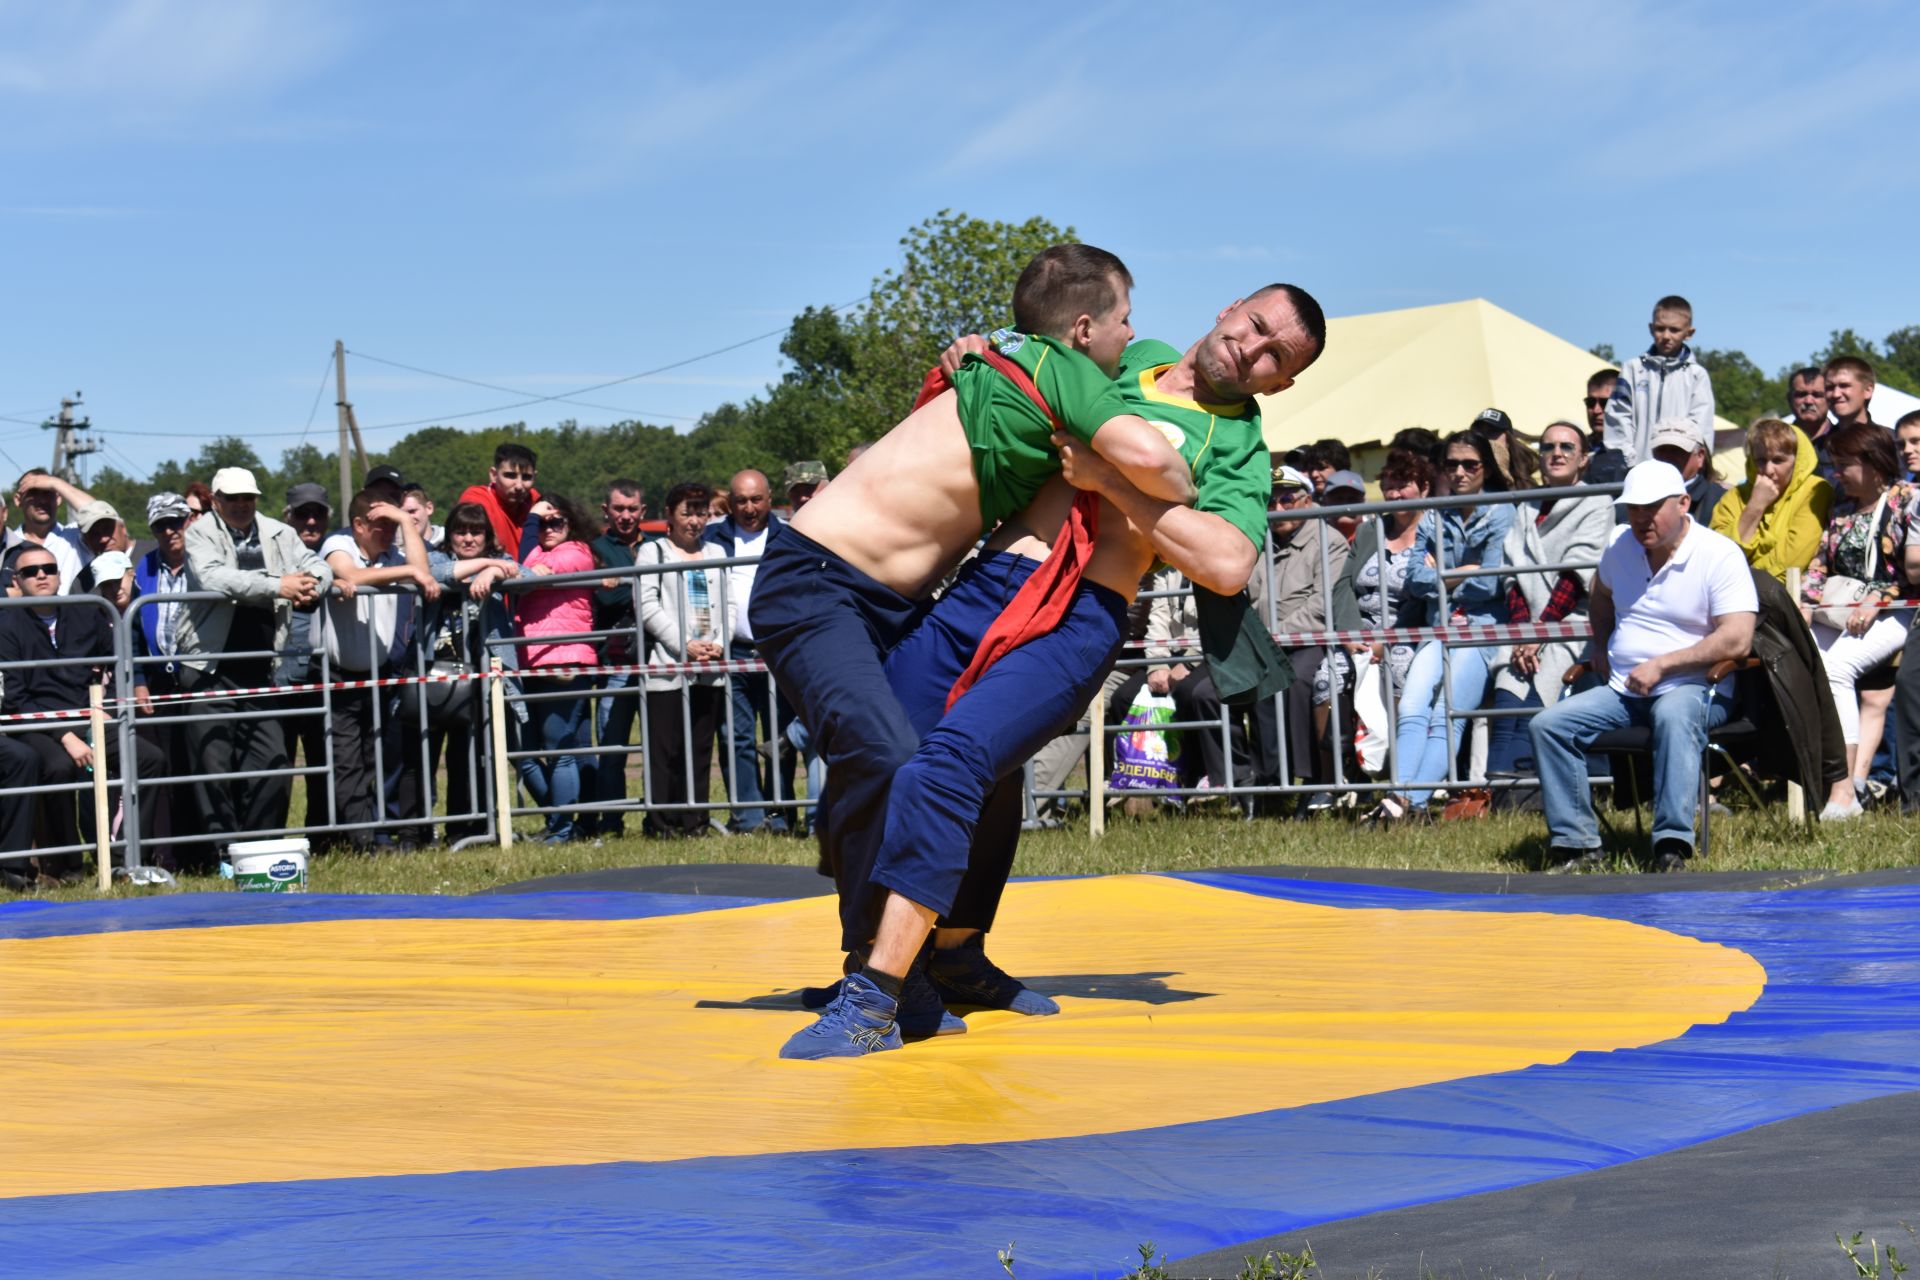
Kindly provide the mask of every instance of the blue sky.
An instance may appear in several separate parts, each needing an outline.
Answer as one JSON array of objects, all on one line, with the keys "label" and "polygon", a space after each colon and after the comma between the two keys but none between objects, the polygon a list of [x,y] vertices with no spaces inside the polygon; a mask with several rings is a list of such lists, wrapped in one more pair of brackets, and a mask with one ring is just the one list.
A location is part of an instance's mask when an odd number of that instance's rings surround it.
[{"label": "blue sky", "polygon": [[[909,227],[944,207],[1011,221],[1041,214],[1122,255],[1136,272],[1136,326],[1184,345],[1234,296],[1275,277],[1305,284],[1337,315],[1483,296],[1578,343],[1638,347],[1651,300],[1673,290],[1694,300],[1702,345],[1742,347],[1768,370],[1806,354],[1841,324],[1875,337],[1920,319],[1920,255],[1913,250],[1913,122],[1920,117],[1920,18],[1910,4],[1751,4],[1157,5],[919,10],[893,5],[410,4],[0,0],[1,415],[36,422],[78,387],[121,469],[143,468],[219,434],[247,435],[270,461],[304,429],[335,337],[355,351],[546,396],[654,368],[780,329],[801,307],[859,299]],[[404,435],[403,421],[690,420],[778,376],[775,338],[566,404],[456,418],[516,398],[349,358],[351,393],[375,449]],[[50,435],[0,420],[0,457],[45,465]],[[333,433],[330,389],[311,425],[323,449]]]}]

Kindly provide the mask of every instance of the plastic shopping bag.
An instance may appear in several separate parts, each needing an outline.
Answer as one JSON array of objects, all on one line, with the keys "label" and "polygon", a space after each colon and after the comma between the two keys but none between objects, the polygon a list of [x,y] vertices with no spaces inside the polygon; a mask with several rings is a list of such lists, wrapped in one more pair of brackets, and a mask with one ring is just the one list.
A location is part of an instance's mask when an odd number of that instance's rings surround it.
[{"label": "plastic shopping bag", "polygon": [[1373,662],[1370,653],[1354,655],[1355,673],[1353,708],[1355,723],[1355,753],[1361,767],[1368,775],[1377,777],[1385,772],[1388,756],[1388,711],[1385,700],[1381,664]]},{"label": "plastic shopping bag", "polygon": [[1179,787],[1179,732],[1156,727],[1175,719],[1173,700],[1170,695],[1152,693],[1143,685],[1135,697],[1125,720],[1125,730],[1116,736],[1114,744],[1114,766],[1108,789],[1115,791],[1175,788]]}]

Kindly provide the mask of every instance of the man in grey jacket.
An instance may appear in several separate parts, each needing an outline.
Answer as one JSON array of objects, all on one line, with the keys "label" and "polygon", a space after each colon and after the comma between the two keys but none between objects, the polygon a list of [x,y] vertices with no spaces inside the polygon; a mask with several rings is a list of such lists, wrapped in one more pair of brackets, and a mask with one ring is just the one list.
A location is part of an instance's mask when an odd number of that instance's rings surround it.
[{"label": "man in grey jacket", "polygon": [[[272,683],[277,656],[287,648],[293,607],[313,603],[332,586],[332,572],[289,526],[256,513],[259,488],[249,469],[228,466],[213,476],[213,514],[188,526],[185,543],[189,590],[221,593],[225,600],[192,602],[179,621],[177,638],[181,687],[190,692],[266,687]],[[289,767],[281,721],[270,715],[238,719],[238,713],[268,711],[274,699],[215,698],[193,702],[189,713],[206,717],[190,724],[187,734],[194,769],[207,778],[196,786],[210,832],[223,835],[278,830],[286,825],[291,792],[287,777],[248,776]]]},{"label": "man in grey jacket", "polygon": [[1649,330],[1654,342],[1646,353],[1626,361],[1605,412],[1605,447],[1622,452],[1629,467],[1651,458],[1651,436],[1657,423],[1678,418],[1691,419],[1703,439],[1713,440],[1714,401],[1709,373],[1695,358],[1687,342],[1694,333],[1691,305],[1685,298],[1670,294],[1656,302]]}]

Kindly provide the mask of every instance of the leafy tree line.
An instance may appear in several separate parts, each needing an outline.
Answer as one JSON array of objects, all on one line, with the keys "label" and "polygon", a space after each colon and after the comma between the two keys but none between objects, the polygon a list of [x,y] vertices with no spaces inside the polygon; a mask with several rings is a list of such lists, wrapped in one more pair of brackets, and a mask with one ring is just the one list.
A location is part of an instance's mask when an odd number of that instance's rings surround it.
[{"label": "leafy tree line", "polygon": [[[518,422],[474,430],[437,426],[416,430],[370,460],[390,464],[424,486],[442,514],[468,484],[484,482],[495,445],[509,439],[524,442],[539,456],[539,487],[597,504],[608,480],[625,476],[643,484],[652,511],[671,485],[688,478],[720,484],[741,468],[760,468],[777,488],[787,462],[820,458],[837,472],[852,445],[879,436],[906,414],[925,374],[953,337],[1009,324],[1012,288],[1025,264],[1044,246],[1076,239],[1075,231],[1036,217],[1020,223],[991,221],[943,210],[902,238],[900,264],[878,277],[865,304],[851,314],[811,306],[795,318],[779,349],[791,368],[761,396],[716,407],[685,433],[635,420],[589,428],[572,421],[537,428]],[[161,489],[183,490],[191,479],[207,480],[221,466],[249,466],[265,493],[262,510],[277,512],[288,486],[310,480],[324,485],[339,511],[337,455],[306,443],[288,451],[271,467],[243,437],[228,436],[206,443],[192,459],[162,463],[145,482],[108,467],[91,480],[89,490],[117,506],[140,536],[146,495]]]}]

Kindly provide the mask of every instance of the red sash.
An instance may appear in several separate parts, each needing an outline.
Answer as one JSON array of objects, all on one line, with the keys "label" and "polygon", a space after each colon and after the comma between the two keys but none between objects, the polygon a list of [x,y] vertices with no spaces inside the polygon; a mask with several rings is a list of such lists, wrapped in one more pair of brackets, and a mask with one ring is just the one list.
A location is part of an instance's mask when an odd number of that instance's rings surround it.
[{"label": "red sash", "polygon": [[[1013,649],[1055,629],[1066,616],[1074,591],[1085,573],[1097,532],[1098,496],[1090,491],[1079,491],[1046,559],[1028,578],[985,633],[972,661],[950,689],[946,705],[949,710],[991,665]],[[1040,408],[1057,431],[1060,422],[1024,369],[992,350],[978,354]],[[947,375],[937,367],[929,372],[914,405],[916,409],[952,385]]]}]

